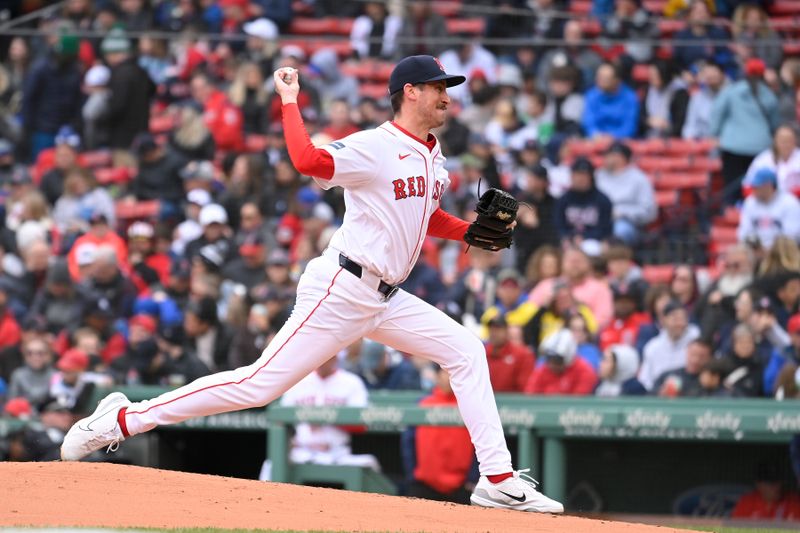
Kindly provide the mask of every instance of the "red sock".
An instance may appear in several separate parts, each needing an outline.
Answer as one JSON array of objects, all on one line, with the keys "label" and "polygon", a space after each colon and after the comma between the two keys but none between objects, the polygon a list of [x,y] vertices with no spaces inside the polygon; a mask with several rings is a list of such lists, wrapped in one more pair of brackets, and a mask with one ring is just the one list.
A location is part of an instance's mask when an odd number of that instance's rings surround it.
[{"label": "red sock", "polygon": [[130,437],[125,420],[126,408],[125,406],[124,408],[120,409],[117,416],[118,423],[122,432],[124,437],[126,438]]},{"label": "red sock", "polygon": [[501,482],[513,476],[513,472],[509,472],[507,473],[494,475],[490,475],[486,476],[489,481],[494,484],[500,483]]}]

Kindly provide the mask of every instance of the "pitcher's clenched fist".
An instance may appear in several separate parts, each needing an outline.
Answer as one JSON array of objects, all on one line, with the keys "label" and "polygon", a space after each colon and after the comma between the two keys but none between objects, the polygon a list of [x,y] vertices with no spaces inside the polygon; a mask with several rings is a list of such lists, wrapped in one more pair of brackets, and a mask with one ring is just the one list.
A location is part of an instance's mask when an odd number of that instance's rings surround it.
[{"label": "pitcher's clenched fist", "polygon": [[299,92],[299,73],[296,69],[289,67],[283,67],[276,70],[274,74],[274,78],[275,90],[281,97],[283,104],[296,103],[297,96]]}]

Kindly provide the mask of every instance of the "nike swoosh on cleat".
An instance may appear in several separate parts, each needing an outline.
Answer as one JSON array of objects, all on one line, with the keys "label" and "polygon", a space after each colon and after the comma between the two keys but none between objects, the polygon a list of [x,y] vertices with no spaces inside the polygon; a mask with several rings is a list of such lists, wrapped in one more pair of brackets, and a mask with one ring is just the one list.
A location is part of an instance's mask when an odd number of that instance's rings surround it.
[{"label": "nike swoosh on cleat", "polygon": [[92,431],[91,428],[91,424],[93,423],[103,416],[112,411],[116,408],[112,406],[112,408],[106,411],[105,411],[87,423],[85,428],[78,425],[78,429],[80,429],[84,431]]},{"label": "nike swoosh on cleat", "polygon": [[410,156],[411,154],[409,153],[404,155],[398,154],[399,161],[400,160],[402,160]]},{"label": "nike swoosh on cleat", "polygon": [[518,502],[522,503],[526,501],[526,497],[524,493],[520,496],[515,496],[507,493],[498,489],[498,493],[499,492]]}]

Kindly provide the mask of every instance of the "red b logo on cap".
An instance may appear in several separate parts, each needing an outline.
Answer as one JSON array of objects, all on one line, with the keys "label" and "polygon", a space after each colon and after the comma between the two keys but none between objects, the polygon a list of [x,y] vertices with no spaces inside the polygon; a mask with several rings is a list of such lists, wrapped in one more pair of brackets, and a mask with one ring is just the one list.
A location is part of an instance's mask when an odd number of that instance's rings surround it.
[{"label": "red b logo on cap", "polygon": [[438,58],[434,57],[433,58],[434,60],[442,72],[445,72],[445,68],[444,67]]}]

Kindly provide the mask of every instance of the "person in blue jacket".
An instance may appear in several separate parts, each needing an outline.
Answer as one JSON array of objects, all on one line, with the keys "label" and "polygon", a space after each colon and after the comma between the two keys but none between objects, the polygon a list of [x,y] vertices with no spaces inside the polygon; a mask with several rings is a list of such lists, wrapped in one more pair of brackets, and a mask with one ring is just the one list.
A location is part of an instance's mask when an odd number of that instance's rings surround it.
[{"label": "person in blue jacket", "polygon": [[800,366],[800,313],[792,316],[788,321],[787,330],[791,339],[791,344],[782,350],[774,350],[770,359],[768,362],[763,375],[763,386],[766,396],[772,396],[775,391],[775,383],[780,372],[787,363],[792,363]]},{"label": "person in blue jacket", "polygon": [[636,136],[638,128],[639,114],[639,101],[634,91],[621,80],[617,67],[609,63],[604,63],[596,70],[595,85],[585,94],[585,104],[582,124],[586,137],[610,136],[616,139],[630,138]]},{"label": "person in blue jacket", "polygon": [[582,157],[575,160],[571,169],[571,186],[557,201],[555,209],[555,222],[557,232],[560,238],[579,242],[587,240],[603,241],[611,236],[613,231],[612,214],[612,204],[608,197],[596,187],[594,177],[594,167],[588,159]]}]

